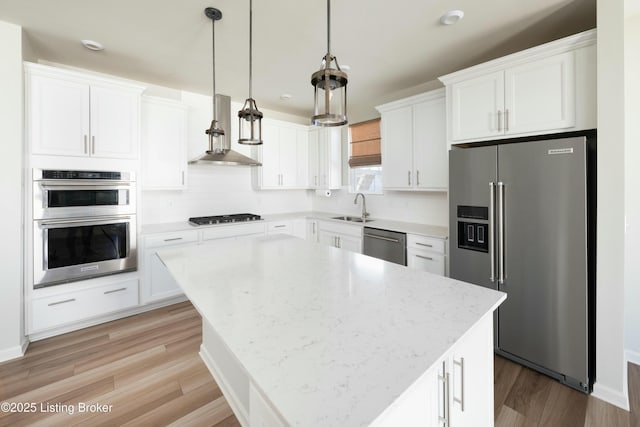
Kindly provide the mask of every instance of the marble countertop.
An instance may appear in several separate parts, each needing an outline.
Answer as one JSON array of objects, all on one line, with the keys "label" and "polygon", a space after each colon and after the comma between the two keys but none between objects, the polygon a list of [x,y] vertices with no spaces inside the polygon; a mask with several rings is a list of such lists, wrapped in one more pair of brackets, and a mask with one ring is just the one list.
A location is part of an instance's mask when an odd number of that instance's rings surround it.
[{"label": "marble countertop", "polygon": [[[403,222],[379,218],[374,218],[368,220],[364,225],[371,227],[432,237],[444,239],[448,239],[448,229],[447,227],[424,224]],[[362,223],[349,222],[333,219],[332,217],[344,215],[343,213],[334,213],[311,211],[309,212],[296,212],[280,214],[272,214],[263,216],[264,221],[277,221],[300,218],[306,218],[331,221],[344,224],[349,224],[363,227]],[[142,225],[142,234],[152,234],[178,231],[203,229],[209,227],[218,227],[231,226],[239,224],[246,224],[246,222],[229,224],[222,224],[202,226],[194,226],[185,221],[179,222]]]},{"label": "marble countertop", "polygon": [[371,423],[440,358],[481,318],[495,309],[506,298],[503,293],[390,263],[355,253],[312,243],[291,236],[279,235],[232,241],[213,241],[205,245],[161,250],[159,256],[196,308],[221,338],[246,370],[251,379],[290,425],[321,426],[363,426]]}]

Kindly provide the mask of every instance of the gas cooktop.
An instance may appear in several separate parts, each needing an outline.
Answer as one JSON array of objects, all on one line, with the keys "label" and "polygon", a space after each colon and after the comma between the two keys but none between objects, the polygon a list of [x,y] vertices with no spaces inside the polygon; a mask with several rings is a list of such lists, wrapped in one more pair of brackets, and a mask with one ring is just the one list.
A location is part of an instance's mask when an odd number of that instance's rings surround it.
[{"label": "gas cooktop", "polygon": [[229,223],[242,222],[257,221],[262,219],[260,215],[245,213],[238,214],[222,215],[213,216],[195,217],[189,218],[189,223],[196,226],[203,225]]}]

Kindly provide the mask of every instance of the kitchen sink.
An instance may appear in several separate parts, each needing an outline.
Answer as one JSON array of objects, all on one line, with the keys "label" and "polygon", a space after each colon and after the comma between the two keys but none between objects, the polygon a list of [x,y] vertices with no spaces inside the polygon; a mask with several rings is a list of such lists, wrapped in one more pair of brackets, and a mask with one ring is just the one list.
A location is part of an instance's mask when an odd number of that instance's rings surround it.
[{"label": "kitchen sink", "polygon": [[[364,222],[362,218],[361,217],[349,216],[338,216],[336,217],[332,217],[332,219],[334,219],[352,222]],[[367,220],[366,222],[372,222],[371,220]]]}]

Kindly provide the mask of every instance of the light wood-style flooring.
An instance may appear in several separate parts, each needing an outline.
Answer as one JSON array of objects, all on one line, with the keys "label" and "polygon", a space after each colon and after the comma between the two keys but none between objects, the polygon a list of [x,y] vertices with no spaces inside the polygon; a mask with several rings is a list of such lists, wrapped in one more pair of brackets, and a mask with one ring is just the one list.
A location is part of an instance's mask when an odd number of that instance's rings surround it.
[{"label": "light wood-style flooring", "polygon": [[[25,413],[0,412],[0,426],[158,426],[201,426],[234,427],[240,426],[224,397],[198,355],[201,338],[201,319],[190,303],[187,302],[33,343],[24,358],[0,364],[0,401],[35,405],[36,412]],[[551,379],[500,357],[495,357],[495,407],[496,427],[533,426],[640,427],[640,367],[631,364],[629,372],[631,412],[626,412],[606,403],[563,386]],[[107,413],[79,413],[77,409],[80,402],[112,406]]]}]

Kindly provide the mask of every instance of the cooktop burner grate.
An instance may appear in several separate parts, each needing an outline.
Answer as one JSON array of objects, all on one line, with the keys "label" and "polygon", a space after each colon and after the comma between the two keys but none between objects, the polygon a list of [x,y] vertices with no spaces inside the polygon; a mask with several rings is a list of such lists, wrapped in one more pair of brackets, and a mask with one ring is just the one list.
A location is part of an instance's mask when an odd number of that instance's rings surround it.
[{"label": "cooktop burner grate", "polygon": [[262,219],[260,215],[253,214],[247,213],[240,213],[242,214],[219,215],[213,216],[195,217],[189,218],[189,223],[193,225],[205,225],[216,224],[229,223],[242,222],[257,221]]}]

